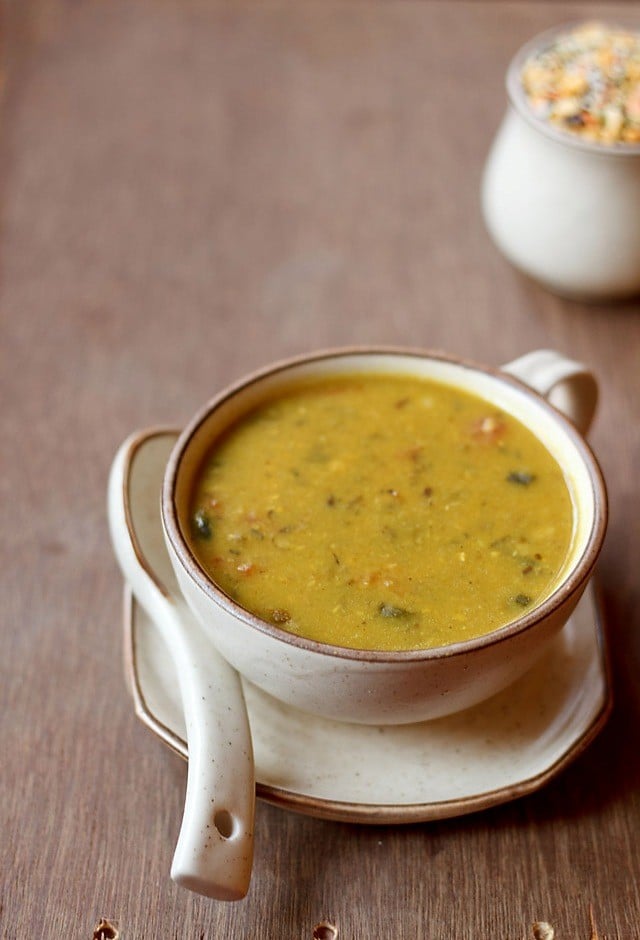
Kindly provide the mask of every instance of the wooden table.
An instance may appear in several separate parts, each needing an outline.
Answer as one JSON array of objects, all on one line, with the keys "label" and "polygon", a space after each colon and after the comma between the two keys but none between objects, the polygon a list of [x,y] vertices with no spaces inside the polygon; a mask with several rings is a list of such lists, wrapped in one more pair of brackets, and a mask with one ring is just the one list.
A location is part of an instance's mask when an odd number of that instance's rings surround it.
[{"label": "wooden table", "polygon": [[[9,940],[39,936],[90,938],[103,916],[126,938],[311,938],[320,921],[336,925],[340,938],[526,938],[540,920],[553,925],[558,940],[640,938],[640,621],[638,508],[640,320],[638,304],[585,306],[553,296],[512,269],[487,238],[479,208],[479,183],[487,150],[504,108],[503,73],[513,51],[531,35],[562,20],[603,15],[603,6],[546,2],[316,2],[261,4],[201,2],[42,2],[6,9],[2,168],[2,566],[0,934]],[[602,384],[602,403],[591,438],[609,483],[611,524],[598,571],[612,653],[616,708],[604,732],[572,766],[535,795],[473,816],[406,827],[369,827],[316,820],[259,803],[254,874],[248,898],[232,905],[180,891],[167,876],[182,808],[186,766],[137,721],[122,673],[121,577],[113,560],[105,519],[105,487],[111,458],[120,441],[135,427],[183,423],[208,396],[248,370],[282,356],[320,347],[365,342],[439,348],[496,365],[537,347],[553,347],[592,365]],[[611,5],[605,11],[613,18],[631,7]]]}]

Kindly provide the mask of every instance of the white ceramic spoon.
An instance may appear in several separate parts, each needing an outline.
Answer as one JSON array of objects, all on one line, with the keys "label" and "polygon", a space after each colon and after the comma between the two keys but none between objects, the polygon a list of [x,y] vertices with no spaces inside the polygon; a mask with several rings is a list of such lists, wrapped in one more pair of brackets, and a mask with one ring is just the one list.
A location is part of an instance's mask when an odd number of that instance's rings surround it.
[{"label": "white ceramic spoon", "polygon": [[171,869],[171,879],[188,889],[221,900],[240,900],[248,891],[252,868],[255,785],[252,743],[242,687],[238,673],[221,657],[183,600],[165,548],[160,515],[161,480],[167,458],[177,436],[175,432],[163,429],[135,433],[122,444],[111,467],[108,496],[108,515],[115,554],[137,600],[156,624],[173,658],[178,676],[188,738],[188,775],[183,819]]}]

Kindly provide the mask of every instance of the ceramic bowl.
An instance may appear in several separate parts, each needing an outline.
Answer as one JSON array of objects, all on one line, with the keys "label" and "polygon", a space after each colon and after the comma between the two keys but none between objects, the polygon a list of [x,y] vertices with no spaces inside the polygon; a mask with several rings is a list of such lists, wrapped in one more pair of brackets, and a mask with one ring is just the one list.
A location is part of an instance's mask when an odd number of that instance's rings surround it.
[{"label": "ceramic bowl", "polygon": [[640,292],[640,144],[625,143],[612,145],[588,141],[557,128],[533,114],[520,84],[522,66],[532,53],[548,45],[557,35],[571,30],[571,23],[539,35],[516,52],[505,77],[509,105],[486,162],[482,186],[482,205],[485,223],[498,248],[517,267],[556,293],[573,298],[593,302],[630,296]]},{"label": "ceramic bowl", "polygon": [[[533,665],[573,611],[588,581],[604,538],[607,514],[606,491],[599,467],[583,436],[593,416],[597,394],[595,381],[589,370],[551,351],[538,351],[497,370],[438,354],[394,349],[345,349],[315,353],[270,366],[220,393],[199,412],[181,434],[169,458],[163,483],[162,518],[168,552],[184,597],[220,652],[244,677],[274,697],[303,710],[327,717],[372,724],[399,724],[435,718],[475,705],[513,682]],[[213,441],[235,421],[276,389],[296,379],[362,372],[402,372],[443,382],[483,397],[502,411],[512,414],[534,432],[563,468],[574,505],[574,536],[568,558],[548,595],[531,612],[483,637],[428,650],[392,652],[354,650],[312,641],[289,633],[240,607],[213,582],[194,557],[189,540],[189,499],[196,474]],[[550,402],[561,405],[564,414]]]}]

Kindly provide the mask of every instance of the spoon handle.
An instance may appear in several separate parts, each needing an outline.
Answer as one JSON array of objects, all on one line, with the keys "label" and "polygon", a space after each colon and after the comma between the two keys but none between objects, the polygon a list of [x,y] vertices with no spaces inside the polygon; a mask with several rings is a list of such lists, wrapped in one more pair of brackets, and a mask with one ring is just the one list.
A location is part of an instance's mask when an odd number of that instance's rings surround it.
[{"label": "spoon handle", "polygon": [[222,658],[181,597],[166,555],[160,519],[158,463],[176,436],[164,431],[133,434],[121,447],[113,462],[109,482],[108,515],[116,558],[137,599],[156,625],[176,666],[187,732],[189,758],[184,813],[171,870],[172,880],[193,891],[222,900],[239,900],[247,894],[252,869],[255,786],[251,736],[239,674]]},{"label": "spoon handle", "polygon": [[190,890],[223,900],[238,900],[247,894],[252,867],[255,790],[252,745],[244,710],[233,707],[232,703],[244,700],[239,675],[230,667],[200,630],[175,629],[176,622],[183,624],[191,615],[185,604],[177,603],[175,611],[157,623],[173,654],[178,671],[187,735],[189,759],[184,814],[171,868],[171,879]]}]

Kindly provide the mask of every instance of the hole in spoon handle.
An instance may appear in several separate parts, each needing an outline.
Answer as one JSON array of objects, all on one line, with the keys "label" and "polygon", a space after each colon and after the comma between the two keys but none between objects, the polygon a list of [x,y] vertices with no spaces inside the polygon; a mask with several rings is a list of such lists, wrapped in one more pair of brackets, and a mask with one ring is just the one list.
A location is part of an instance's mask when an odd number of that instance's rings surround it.
[{"label": "hole in spoon handle", "polygon": [[228,810],[224,809],[218,809],[214,815],[214,824],[218,832],[222,838],[227,839],[232,838],[238,829],[238,822]]}]

